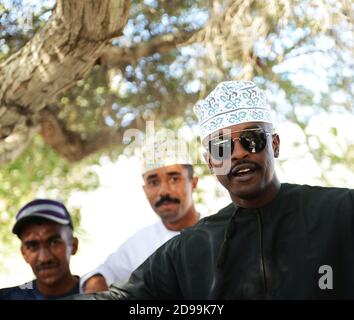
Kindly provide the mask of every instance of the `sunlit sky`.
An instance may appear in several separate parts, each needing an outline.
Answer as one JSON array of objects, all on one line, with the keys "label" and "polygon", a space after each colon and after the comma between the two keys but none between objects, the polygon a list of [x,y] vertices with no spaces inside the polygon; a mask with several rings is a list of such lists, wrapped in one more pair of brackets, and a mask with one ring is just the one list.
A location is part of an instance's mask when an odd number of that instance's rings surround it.
[{"label": "sunlit sky", "polygon": [[[80,275],[91,270],[103,261],[108,254],[112,252],[131,235],[143,227],[153,223],[158,219],[146,199],[142,189],[142,181],[140,173],[140,164],[138,159],[121,156],[116,163],[103,159],[101,165],[96,168],[101,184],[100,188],[88,194],[78,193],[72,195],[71,201],[73,205],[81,206],[82,221],[81,227],[85,232],[77,234],[80,240],[80,246],[77,255],[73,256],[71,265],[73,273]],[[290,123],[284,123],[276,127],[281,139],[280,160],[288,159],[287,164],[281,169],[277,168],[278,175],[281,181],[317,185],[322,183],[317,179],[321,170],[301,146],[303,139],[301,133],[296,126]],[[215,213],[230,202],[228,194],[218,183],[214,176],[209,175],[199,182],[199,187],[205,191],[204,204],[197,204],[197,210],[206,215]],[[33,275],[29,266],[25,263],[18,250],[3,261],[5,265],[5,270],[1,270],[0,279],[0,287],[4,287],[21,284],[32,279]],[[327,139],[331,137],[328,133],[328,128],[334,126],[338,128],[338,140],[345,140],[354,143],[354,138],[351,132],[354,121],[354,116],[333,115],[329,117],[318,117],[311,123],[311,127]],[[333,181],[337,186],[354,188],[354,174],[335,169],[333,173]],[[295,150],[292,146],[293,141],[300,141],[300,147]],[[219,196],[215,198],[216,188]]]}]

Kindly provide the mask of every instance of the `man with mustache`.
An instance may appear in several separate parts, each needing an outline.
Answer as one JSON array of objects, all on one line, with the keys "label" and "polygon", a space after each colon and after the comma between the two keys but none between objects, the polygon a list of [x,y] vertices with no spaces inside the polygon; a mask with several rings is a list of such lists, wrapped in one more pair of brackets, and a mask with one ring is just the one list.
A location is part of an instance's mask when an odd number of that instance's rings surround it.
[{"label": "man with mustache", "polygon": [[196,210],[193,198],[193,192],[197,186],[198,178],[194,176],[194,171],[192,166],[186,156],[174,157],[168,151],[163,149],[164,143],[165,142],[158,138],[152,150],[157,150],[151,162],[146,157],[141,161],[143,162],[142,175],[144,183],[143,188],[147,198],[152,208],[159,217],[159,221],[140,230],[128,239],[97,268],[85,275],[81,279],[81,287],[87,293],[107,290],[109,285],[113,283],[125,283],[129,278],[132,272],[151,254],[166,241],[179,234],[182,229],[192,226],[199,220],[199,214]]},{"label": "man with mustache", "polygon": [[37,199],[30,202],[20,209],[16,217],[16,222],[13,228],[13,233],[17,235],[21,241],[21,252],[25,260],[31,267],[36,277],[36,279],[22,285],[0,290],[0,300],[42,300],[57,299],[79,293],[79,277],[71,274],[69,262],[70,262],[70,256],[76,254],[78,247],[78,239],[73,236],[73,226],[70,215],[65,206],[61,203],[57,201],[48,199]]},{"label": "man with mustache", "polygon": [[195,109],[199,122],[202,143],[206,150],[205,159],[219,181],[229,192],[232,203],[214,215],[207,217],[169,241],[155,252],[133,273],[128,283],[121,285],[112,285],[109,291],[86,296],[78,296],[77,299],[265,299],[354,299],[354,190],[343,188],[331,188],[282,183],[278,180],[274,166],[275,158],[279,157],[280,137],[274,131],[270,109],[263,93],[252,81],[227,81],[219,84],[205,99],[198,102]]}]

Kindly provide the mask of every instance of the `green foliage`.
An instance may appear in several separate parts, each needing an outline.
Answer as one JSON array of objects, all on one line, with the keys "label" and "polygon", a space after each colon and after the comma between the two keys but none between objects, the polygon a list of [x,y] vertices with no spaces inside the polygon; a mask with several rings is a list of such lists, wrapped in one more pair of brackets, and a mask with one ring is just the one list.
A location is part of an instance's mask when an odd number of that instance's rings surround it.
[{"label": "green foliage", "polygon": [[42,0],[35,4],[21,0],[7,1],[2,4],[2,0],[0,2],[0,61],[18,50],[43,26],[48,18],[54,5],[55,1],[51,0]]},{"label": "green foliage", "polygon": [[98,186],[98,177],[88,164],[93,163],[93,160],[88,161],[74,165],[69,163],[58,155],[46,145],[40,137],[36,137],[32,143],[24,153],[14,162],[0,169],[0,223],[2,226],[0,234],[0,242],[4,244],[12,241],[13,235],[11,231],[15,215],[20,208],[28,202],[37,197],[44,197],[53,198],[62,201],[66,204],[73,217],[73,222],[75,226],[79,226],[80,217],[78,208],[70,207],[67,203],[69,196],[76,191],[88,191],[92,190]]}]

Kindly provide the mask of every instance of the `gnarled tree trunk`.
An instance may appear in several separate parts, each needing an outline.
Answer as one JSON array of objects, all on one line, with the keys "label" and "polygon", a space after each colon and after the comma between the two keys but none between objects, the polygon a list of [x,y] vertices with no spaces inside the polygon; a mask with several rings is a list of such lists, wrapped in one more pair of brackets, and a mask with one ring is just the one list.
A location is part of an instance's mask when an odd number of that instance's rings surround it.
[{"label": "gnarled tree trunk", "polygon": [[46,25],[19,51],[0,64],[0,165],[14,160],[25,148],[39,128],[39,111],[54,100],[58,95],[73,86],[89,72],[111,39],[120,35],[127,22],[130,4],[130,0],[58,0],[55,10]]}]

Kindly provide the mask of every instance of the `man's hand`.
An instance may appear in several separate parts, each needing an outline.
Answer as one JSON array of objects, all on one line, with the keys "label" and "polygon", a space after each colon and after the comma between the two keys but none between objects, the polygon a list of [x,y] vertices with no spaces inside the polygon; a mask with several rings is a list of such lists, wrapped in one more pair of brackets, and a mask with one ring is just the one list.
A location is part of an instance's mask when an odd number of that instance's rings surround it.
[{"label": "man's hand", "polygon": [[102,275],[98,274],[99,275],[95,275],[90,278],[85,282],[84,289],[85,293],[91,293],[108,290],[108,287],[106,283],[105,279]]}]

